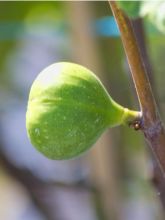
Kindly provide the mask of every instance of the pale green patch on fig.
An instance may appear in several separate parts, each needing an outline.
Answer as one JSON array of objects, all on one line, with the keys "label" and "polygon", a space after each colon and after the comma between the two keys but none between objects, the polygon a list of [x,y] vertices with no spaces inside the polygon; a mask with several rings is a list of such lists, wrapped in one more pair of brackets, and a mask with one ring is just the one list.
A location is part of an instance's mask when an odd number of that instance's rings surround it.
[{"label": "pale green patch on fig", "polygon": [[32,85],[29,97],[26,119],[26,124],[28,135],[33,145],[48,158],[60,160],[65,159],[69,159],[79,155],[91,147],[102,133],[109,127],[113,127],[134,119],[139,116],[139,112],[131,111],[121,106],[114,101],[111,98],[98,78],[89,70],[77,64],[63,62],[52,65],[43,70],[38,76]]}]

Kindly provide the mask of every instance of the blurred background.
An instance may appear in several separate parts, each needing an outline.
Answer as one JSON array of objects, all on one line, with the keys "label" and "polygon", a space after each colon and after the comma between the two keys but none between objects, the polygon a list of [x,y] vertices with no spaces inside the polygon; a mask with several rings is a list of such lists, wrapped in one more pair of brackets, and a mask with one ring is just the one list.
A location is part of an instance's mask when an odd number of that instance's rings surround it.
[{"label": "blurred background", "polygon": [[[137,110],[139,109],[138,102],[119,34],[108,3],[104,1],[79,1],[71,2],[67,1],[41,2],[6,2],[0,1],[0,8],[0,219],[7,220],[130,220],[162,220],[164,215],[159,196],[152,182],[153,164],[150,151],[145,142],[142,134],[127,127],[118,127],[105,132],[93,148],[80,158],[67,161],[53,161],[46,158],[36,151],[27,138],[25,123],[26,105],[31,84],[40,71],[47,66],[55,62],[62,61],[76,62],[87,67],[97,74],[114,99],[119,103],[127,107]],[[165,79],[164,74],[165,36],[151,26],[148,22],[138,19],[133,21],[134,30],[137,35],[144,62],[150,74],[150,79],[161,113],[162,119],[165,119]]]}]

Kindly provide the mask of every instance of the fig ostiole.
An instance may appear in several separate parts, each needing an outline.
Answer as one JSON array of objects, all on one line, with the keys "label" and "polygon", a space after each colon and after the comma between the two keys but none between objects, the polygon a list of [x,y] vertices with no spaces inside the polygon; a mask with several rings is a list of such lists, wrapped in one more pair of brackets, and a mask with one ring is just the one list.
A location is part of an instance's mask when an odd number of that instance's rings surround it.
[{"label": "fig ostiole", "polygon": [[140,112],[127,109],[116,103],[110,96],[98,78],[89,70],[81,65],[65,62],[60,62],[49,66],[39,74],[32,85],[29,98],[26,116],[26,125],[29,138],[32,144],[42,153],[50,159],[61,160],[73,158],[80,155],[91,147],[97,140],[102,133],[108,128],[126,123],[140,117]]}]

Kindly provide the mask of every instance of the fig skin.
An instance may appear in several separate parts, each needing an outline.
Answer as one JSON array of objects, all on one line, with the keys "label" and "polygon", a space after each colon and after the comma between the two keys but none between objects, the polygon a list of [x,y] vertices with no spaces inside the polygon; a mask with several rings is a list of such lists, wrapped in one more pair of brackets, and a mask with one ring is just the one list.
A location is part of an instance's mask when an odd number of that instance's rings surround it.
[{"label": "fig skin", "polygon": [[109,127],[117,126],[130,118],[137,116],[137,112],[131,111],[122,107],[115,102],[111,98],[100,81],[91,71],[84,67],[74,63],[60,62],[49,66],[40,73],[34,82],[31,88],[26,115],[26,125],[29,138],[32,144],[42,153],[50,159],[60,160],[69,159],[80,155],[91,147],[102,133]]}]

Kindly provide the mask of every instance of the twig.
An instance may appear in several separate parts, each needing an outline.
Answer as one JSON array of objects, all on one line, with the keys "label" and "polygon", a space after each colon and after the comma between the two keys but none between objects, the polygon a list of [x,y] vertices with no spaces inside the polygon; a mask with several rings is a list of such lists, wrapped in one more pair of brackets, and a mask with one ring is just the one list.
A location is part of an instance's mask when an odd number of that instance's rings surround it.
[{"label": "twig", "polygon": [[160,168],[162,173],[162,177],[165,182],[165,131],[159,115],[158,111],[149,81],[144,64],[143,63],[141,55],[138,46],[133,30],[131,23],[127,16],[120,10],[114,1],[109,1],[111,8],[117,23],[120,30],[122,40],[125,51],[131,71],[132,76],[138,97],[142,114],[142,130],[151,148],[157,162]]},{"label": "twig", "polygon": [[[157,90],[156,86],[154,82],[153,69],[147,52],[147,48],[145,32],[143,25],[143,19],[139,18],[138,19],[132,20],[131,20],[133,27],[134,32],[138,43],[141,54],[142,59],[145,66],[146,70],[147,73],[152,86],[152,89],[154,92],[156,100],[158,100]],[[158,195],[160,192],[160,198],[165,209],[165,182],[163,176],[161,175],[161,171],[157,163],[153,157],[152,156],[153,171],[152,182],[157,189],[158,191]],[[159,108],[159,104],[158,102],[158,106]]]}]

